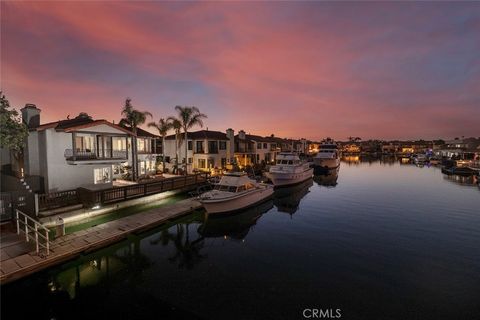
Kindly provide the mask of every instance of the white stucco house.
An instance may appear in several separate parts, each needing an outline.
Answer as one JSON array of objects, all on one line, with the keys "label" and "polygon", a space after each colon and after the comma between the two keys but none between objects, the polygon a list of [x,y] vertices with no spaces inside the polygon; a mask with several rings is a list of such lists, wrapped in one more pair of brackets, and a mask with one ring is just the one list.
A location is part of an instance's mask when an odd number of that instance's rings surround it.
[{"label": "white stucco house", "polygon": [[[183,133],[179,135],[180,143],[176,146],[176,139],[175,135],[170,135],[165,138],[164,154],[166,158],[166,167],[169,172],[174,172],[175,160],[178,154],[179,169],[183,169],[186,160],[187,162],[187,169],[189,173],[197,171],[208,171],[224,169],[229,164],[233,162],[234,147],[233,140],[234,133],[232,129],[228,129],[225,133],[218,131],[211,131],[207,129],[187,133],[187,141],[185,141]],[[187,153],[185,156],[185,144],[187,144]]]},{"label": "white stucco house", "polygon": [[183,168],[186,160],[188,164],[188,172],[201,171],[211,171],[227,169],[231,169],[231,165],[236,164],[241,168],[253,164],[269,164],[274,162],[280,150],[275,139],[268,137],[264,137],[253,135],[248,135],[241,129],[237,135],[234,135],[234,130],[230,128],[224,132],[205,130],[196,131],[188,133],[187,149],[187,156],[185,156],[185,147],[184,134],[179,134],[180,141],[177,150],[175,146],[175,135],[170,135],[166,137],[165,142],[166,167],[170,173],[174,171],[176,154],[178,154],[179,162],[179,169]]},{"label": "white stucco house", "polygon": [[[114,179],[123,178],[124,168],[132,164],[132,150],[131,146],[133,134],[127,129],[105,120],[94,120],[85,113],[81,113],[75,118],[40,124],[40,110],[33,105],[27,105],[21,110],[23,121],[29,126],[29,134],[24,154],[24,170],[26,175],[38,175],[44,178],[44,191],[49,192],[68,190],[86,186],[107,187],[111,186]],[[154,138],[143,133],[143,129],[138,135],[137,143],[139,151],[139,174],[155,173],[155,157],[151,155]]]}]

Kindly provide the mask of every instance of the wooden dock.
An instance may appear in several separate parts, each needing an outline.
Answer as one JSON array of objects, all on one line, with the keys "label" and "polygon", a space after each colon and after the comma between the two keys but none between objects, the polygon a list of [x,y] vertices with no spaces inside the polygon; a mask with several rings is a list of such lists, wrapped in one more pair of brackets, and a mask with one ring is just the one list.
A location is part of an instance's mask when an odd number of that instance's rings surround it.
[{"label": "wooden dock", "polygon": [[171,220],[185,215],[202,206],[198,201],[191,199],[186,199],[167,206],[153,209],[116,220],[105,223],[88,229],[65,235],[50,242],[50,255],[42,257],[34,251],[13,258],[3,257],[0,266],[0,283],[4,284],[24,277],[39,271],[75,258],[83,253],[105,247],[125,238],[130,234],[144,231],[165,223]]}]

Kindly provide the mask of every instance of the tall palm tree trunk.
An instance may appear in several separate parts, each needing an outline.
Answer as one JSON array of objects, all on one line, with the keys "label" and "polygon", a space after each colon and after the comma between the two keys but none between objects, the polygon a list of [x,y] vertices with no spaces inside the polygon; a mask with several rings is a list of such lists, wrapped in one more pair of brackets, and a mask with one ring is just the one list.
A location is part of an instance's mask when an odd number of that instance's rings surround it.
[{"label": "tall palm tree trunk", "polygon": [[187,133],[187,129],[185,126],[184,130],[185,134],[185,140],[184,138],[185,146],[185,170],[184,174],[187,175],[188,173],[188,155],[187,157],[188,151],[188,142]]},{"label": "tall palm tree trunk", "polygon": [[138,176],[138,170],[137,147],[137,143],[136,136],[133,136],[132,139],[132,180],[135,181],[137,180]]},{"label": "tall palm tree trunk", "polygon": [[133,178],[134,182],[138,180],[138,157],[137,138],[137,129],[135,126],[133,129],[134,136],[132,140],[132,149],[134,153],[132,164]]},{"label": "tall palm tree trunk", "polygon": [[175,174],[178,170],[178,133],[176,133],[175,140]]},{"label": "tall palm tree trunk", "polygon": [[166,164],[165,159],[165,137],[163,134],[162,139],[162,158],[163,162],[162,173],[165,173],[165,162]]}]

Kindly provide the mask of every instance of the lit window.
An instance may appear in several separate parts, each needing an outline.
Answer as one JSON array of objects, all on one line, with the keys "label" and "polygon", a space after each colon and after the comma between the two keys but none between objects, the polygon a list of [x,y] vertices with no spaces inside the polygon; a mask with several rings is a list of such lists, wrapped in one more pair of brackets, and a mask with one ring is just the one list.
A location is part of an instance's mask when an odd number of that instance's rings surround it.
[{"label": "lit window", "polygon": [[106,167],[104,168],[100,168],[94,169],[94,183],[97,184],[103,183],[107,183],[111,182],[111,169],[110,167]]}]

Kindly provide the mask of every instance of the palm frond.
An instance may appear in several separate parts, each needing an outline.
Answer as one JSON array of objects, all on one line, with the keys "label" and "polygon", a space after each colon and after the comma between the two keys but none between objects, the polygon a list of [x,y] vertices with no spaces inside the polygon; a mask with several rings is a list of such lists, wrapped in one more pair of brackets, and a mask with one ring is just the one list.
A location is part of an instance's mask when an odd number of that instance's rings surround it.
[{"label": "palm frond", "polygon": [[131,127],[131,125],[129,121],[127,119],[123,118],[119,121],[119,126],[126,127]]}]

